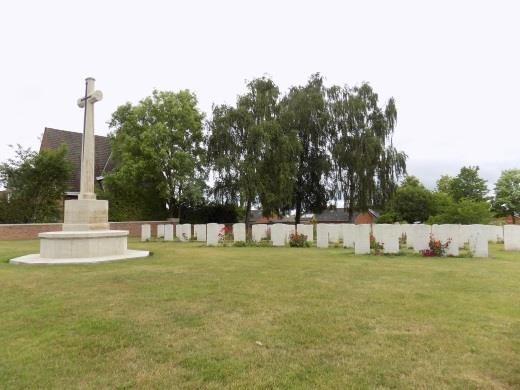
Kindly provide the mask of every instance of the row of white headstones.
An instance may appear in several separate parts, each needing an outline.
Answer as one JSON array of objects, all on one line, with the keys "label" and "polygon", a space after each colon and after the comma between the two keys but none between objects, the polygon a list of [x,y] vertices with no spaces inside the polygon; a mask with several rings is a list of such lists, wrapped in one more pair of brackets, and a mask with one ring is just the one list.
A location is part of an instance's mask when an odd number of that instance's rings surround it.
[{"label": "row of white headstones", "polygon": [[[370,234],[382,247],[382,253],[399,253],[399,240],[404,234],[406,238],[406,246],[418,252],[429,248],[429,243],[432,236],[443,243],[449,243],[446,249],[446,254],[455,256],[459,255],[459,249],[468,243],[471,251],[475,257],[488,257],[489,253],[488,242],[504,241],[505,250],[520,250],[520,225],[507,225],[503,226],[487,225],[462,225],[454,224],[436,225],[414,224],[362,224],[358,225],[350,224],[329,224],[319,223],[316,228],[316,244],[318,248],[327,248],[331,244],[342,242],[343,247],[353,247],[356,254],[370,254]],[[290,235],[296,232],[295,226],[287,224],[254,224],[252,228],[252,240],[258,242],[266,239],[270,236],[273,246],[285,246],[289,241]],[[193,238],[198,241],[206,242],[208,246],[217,245],[225,236],[225,225],[221,224],[193,224]],[[187,241],[192,239],[192,224],[173,225],[169,224],[158,224],[157,229],[157,238],[162,238],[166,241],[174,241],[174,234],[181,241]],[[244,223],[235,223],[232,229],[233,240],[237,242],[246,240],[246,229]],[[297,224],[297,232],[306,236],[308,241],[314,241],[314,226],[309,224]],[[141,239],[145,241],[151,239],[151,226],[147,224],[142,224]]]}]

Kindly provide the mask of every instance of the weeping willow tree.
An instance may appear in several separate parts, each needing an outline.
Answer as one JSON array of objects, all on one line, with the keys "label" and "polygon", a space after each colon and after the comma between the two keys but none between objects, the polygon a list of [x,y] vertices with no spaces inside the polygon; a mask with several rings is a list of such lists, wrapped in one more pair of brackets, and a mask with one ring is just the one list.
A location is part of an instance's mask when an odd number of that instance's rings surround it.
[{"label": "weeping willow tree", "polygon": [[369,84],[365,83],[355,88],[334,86],[328,89],[329,122],[331,138],[329,143],[331,159],[334,167],[334,190],[336,199],[343,199],[351,219],[354,211],[365,211],[372,207],[379,208],[386,202],[396,189],[398,181],[406,172],[406,154],[396,149],[392,143],[392,139],[397,117],[397,112],[394,99],[390,98],[385,107],[378,106],[378,97]]},{"label": "weeping willow tree", "polygon": [[278,119],[278,107],[279,90],[272,80],[265,78],[259,78],[248,83],[246,93],[238,97],[236,106],[221,105],[214,107],[212,120],[209,124],[208,151],[209,160],[214,176],[214,188],[213,193],[217,201],[242,205],[246,209],[245,221],[248,225],[250,212],[253,205],[260,203],[264,214],[281,213],[290,207],[291,187],[293,172],[292,156],[294,152],[294,136],[281,128]]}]

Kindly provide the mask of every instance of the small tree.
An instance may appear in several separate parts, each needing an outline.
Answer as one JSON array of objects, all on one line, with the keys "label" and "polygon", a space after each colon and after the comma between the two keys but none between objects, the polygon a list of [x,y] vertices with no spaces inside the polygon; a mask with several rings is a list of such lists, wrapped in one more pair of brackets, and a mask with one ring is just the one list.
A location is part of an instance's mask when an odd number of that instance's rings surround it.
[{"label": "small tree", "polygon": [[398,188],[392,197],[385,212],[377,221],[384,222],[406,221],[410,223],[417,222],[425,222],[432,213],[432,206],[433,200],[431,192],[422,185],[416,177],[412,176],[408,176]]},{"label": "small tree", "polygon": [[3,213],[0,217],[3,222],[20,223],[32,223],[55,222],[60,221],[62,208],[61,201],[67,188],[67,183],[71,173],[71,166],[66,158],[67,150],[64,145],[56,150],[43,150],[39,154],[29,149],[23,149],[19,144],[15,152],[15,157],[0,165],[0,181],[5,187],[9,194],[9,199],[3,201]]},{"label": "small tree", "polygon": [[494,210],[500,215],[510,215],[514,224],[515,222],[515,216],[520,210],[520,169],[511,169],[509,170],[504,170],[495,185],[495,196],[493,204]]}]

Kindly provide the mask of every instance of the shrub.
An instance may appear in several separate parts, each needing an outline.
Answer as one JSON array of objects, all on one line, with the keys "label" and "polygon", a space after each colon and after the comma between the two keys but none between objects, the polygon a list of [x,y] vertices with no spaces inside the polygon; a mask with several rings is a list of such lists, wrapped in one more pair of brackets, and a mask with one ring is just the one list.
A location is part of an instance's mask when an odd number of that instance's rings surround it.
[{"label": "shrub", "polygon": [[273,246],[271,240],[269,239],[261,239],[257,244],[258,247],[269,247]]},{"label": "shrub", "polygon": [[308,247],[310,246],[307,240],[307,236],[303,234],[293,233],[289,235],[289,243],[291,247]]},{"label": "shrub", "polygon": [[224,226],[220,231],[218,235],[218,241],[223,243],[226,241],[232,241],[233,239],[232,229],[229,226],[225,225]]},{"label": "shrub", "polygon": [[249,245],[244,241],[237,241],[233,243],[233,246],[236,247],[245,247]]},{"label": "shrub", "polygon": [[376,223],[380,224],[384,224],[385,223],[387,224],[391,224],[399,220],[399,219],[398,215],[394,212],[391,211],[380,215],[377,219]]},{"label": "shrub", "polygon": [[384,248],[384,243],[377,242],[373,234],[371,232],[370,237],[370,247],[373,251],[375,255],[381,255]]},{"label": "shrub", "polygon": [[439,240],[435,240],[434,236],[431,233],[429,243],[429,249],[422,250],[420,251],[422,255],[422,256],[429,257],[441,257],[446,255],[446,250],[451,242],[453,240],[449,239],[444,243],[443,243]]}]

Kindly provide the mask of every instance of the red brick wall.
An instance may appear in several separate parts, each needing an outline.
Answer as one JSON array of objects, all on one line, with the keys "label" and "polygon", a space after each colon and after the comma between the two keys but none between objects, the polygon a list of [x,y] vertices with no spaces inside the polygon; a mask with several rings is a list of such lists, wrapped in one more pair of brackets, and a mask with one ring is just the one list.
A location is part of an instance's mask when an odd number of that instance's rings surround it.
[{"label": "red brick wall", "polygon": [[355,219],[354,223],[357,224],[370,224],[374,223],[374,217],[369,213],[361,213],[363,214],[359,214]]},{"label": "red brick wall", "polygon": [[[62,223],[55,223],[53,224],[0,224],[0,240],[27,239],[34,239],[38,238],[38,234],[42,232],[62,231]],[[140,237],[141,233],[141,224],[151,224],[152,236],[155,237],[157,232],[157,224],[166,224],[166,221],[132,221],[130,222],[111,222],[109,227],[113,230],[128,230],[131,237]]]},{"label": "red brick wall", "polygon": [[[512,216],[508,216],[505,223],[508,224],[513,224],[513,221]],[[515,218],[515,224],[520,224],[520,218],[516,217]]]}]

